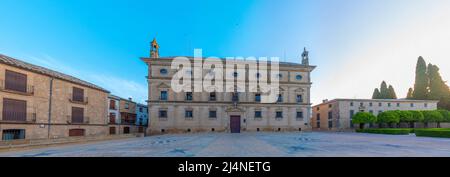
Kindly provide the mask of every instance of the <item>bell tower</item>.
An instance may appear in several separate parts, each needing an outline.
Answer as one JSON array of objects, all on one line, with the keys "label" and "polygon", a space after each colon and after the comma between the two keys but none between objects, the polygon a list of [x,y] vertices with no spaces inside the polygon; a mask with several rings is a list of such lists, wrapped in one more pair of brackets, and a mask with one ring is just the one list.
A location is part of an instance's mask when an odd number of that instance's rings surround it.
[{"label": "bell tower", "polygon": [[306,50],[306,47],[305,47],[303,52],[301,56],[302,58],[302,64],[305,65],[309,65],[309,51]]},{"label": "bell tower", "polygon": [[150,58],[159,58],[159,46],[156,40],[156,39],[155,37],[151,43],[150,54]]}]

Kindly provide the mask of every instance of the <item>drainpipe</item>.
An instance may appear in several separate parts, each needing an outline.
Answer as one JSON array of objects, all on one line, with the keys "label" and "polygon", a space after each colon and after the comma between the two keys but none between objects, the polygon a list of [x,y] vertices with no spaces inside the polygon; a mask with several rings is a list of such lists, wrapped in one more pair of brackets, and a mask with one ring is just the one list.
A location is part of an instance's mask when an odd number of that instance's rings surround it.
[{"label": "drainpipe", "polygon": [[53,82],[54,78],[52,77],[50,80],[49,98],[49,102],[48,117],[48,139],[50,139],[51,121],[51,117],[52,107],[52,102],[53,86]]}]

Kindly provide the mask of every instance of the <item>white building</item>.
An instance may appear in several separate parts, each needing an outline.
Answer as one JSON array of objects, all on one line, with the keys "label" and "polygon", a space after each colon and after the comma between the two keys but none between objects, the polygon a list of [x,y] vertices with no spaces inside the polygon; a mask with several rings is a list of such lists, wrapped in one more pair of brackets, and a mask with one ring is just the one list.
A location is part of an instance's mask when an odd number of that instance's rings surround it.
[{"label": "white building", "polygon": [[353,115],[359,112],[369,112],[377,115],[382,112],[386,111],[395,110],[436,110],[438,101],[428,100],[417,100],[395,99],[336,99],[329,101],[325,99],[323,103],[313,106],[313,115],[311,119],[311,123],[314,130],[334,130],[354,128],[351,122]]}]

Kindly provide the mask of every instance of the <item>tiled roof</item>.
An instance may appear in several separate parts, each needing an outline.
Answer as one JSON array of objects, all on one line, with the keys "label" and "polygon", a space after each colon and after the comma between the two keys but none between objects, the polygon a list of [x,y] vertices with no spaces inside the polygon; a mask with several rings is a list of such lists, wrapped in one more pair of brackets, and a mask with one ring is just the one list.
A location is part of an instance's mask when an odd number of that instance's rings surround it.
[{"label": "tiled roof", "polygon": [[109,91],[96,85],[79,79],[72,76],[68,75],[55,71],[39,66],[35,65],[16,59],[0,54],[0,63],[26,70],[37,73],[63,80],[77,84],[109,93]]}]

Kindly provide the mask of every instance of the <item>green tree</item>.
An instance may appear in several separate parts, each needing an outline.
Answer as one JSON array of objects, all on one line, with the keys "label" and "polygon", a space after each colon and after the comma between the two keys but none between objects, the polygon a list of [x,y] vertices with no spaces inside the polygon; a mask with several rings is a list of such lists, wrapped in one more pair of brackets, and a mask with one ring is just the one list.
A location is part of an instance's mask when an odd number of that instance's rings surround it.
[{"label": "green tree", "polygon": [[412,99],[413,97],[413,88],[409,88],[406,98],[408,99]]},{"label": "green tree", "polygon": [[372,99],[381,99],[381,95],[379,90],[380,89],[376,88],[373,93]]},{"label": "green tree", "polygon": [[382,81],[380,88],[380,91],[381,99],[388,99],[389,97],[389,91],[387,85],[385,81]]},{"label": "green tree", "polygon": [[373,114],[366,112],[358,112],[353,116],[352,121],[353,124],[359,124],[359,128],[362,129],[363,129],[365,124],[371,123],[375,123],[377,118]]},{"label": "green tree", "polygon": [[414,122],[423,122],[424,120],[424,116],[422,112],[423,111],[419,111],[413,110],[415,111],[409,111],[412,115],[412,119],[413,119],[411,123],[410,121],[410,127],[413,128],[414,128]]},{"label": "green tree", "polygon": [[416,99],[422,100],[427,99],[427,97],[428,89],[427,91],[428,83],[427,68],[426,63],[422,56],[421,55],[418,59],[416,67],[415,83],[414,86],[413,98]]},{"label": "green tree", "polygon": [[398,114],[394,111],[385,111],[387,112],[383,112],[379,114],[378,113],[377,122],[380,123],[384,123],[389,124],[390,127],[394,127],[391,125],[398,124],[400,120],[400,119]]},{"label": "green tree", "polygon": [[428,67],[429,88],[429,94],[428,98],[432,100],[439,100],[438,107],[438,108],[443,109],[448,109],[448,107],[450,100],[450,91],[448,86],[443,80],[439,72],[439,68],[435,65],[429,64]]},{"label": "green tree", "polygon": [[394,89],[392,85],[389,85],[388,92],[388,97],[386,98],[391,99],[397,99],[397,97]]},{"label": "green tree", "polygon": [[439,111],[435,110],[431,111],[422,111],[422,112],[424,116],[424,120],[426,127],[428,127],[428,123],[437,123],[437,126],[440,127],[440,122],[442,122],[444,121],[444,117],[443,116]]},{"label": "green tree", "polygon": [[442,109],[438,110],[441,114],[443,117],[442,123],[443,122],[450,122],[450,112],[446,110]]}]

